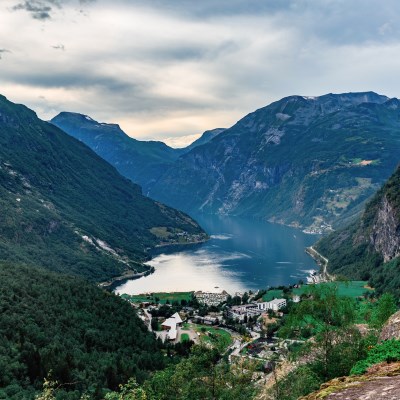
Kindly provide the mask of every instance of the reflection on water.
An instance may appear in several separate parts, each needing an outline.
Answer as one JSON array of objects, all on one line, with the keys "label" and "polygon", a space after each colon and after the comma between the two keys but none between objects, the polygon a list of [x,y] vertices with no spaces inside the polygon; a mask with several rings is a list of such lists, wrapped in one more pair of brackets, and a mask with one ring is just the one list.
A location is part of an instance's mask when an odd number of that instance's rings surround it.
[{"label": "reflection on water", "polygon": [[194,290],[213,291],[225,290],[230,293],[292,283],[305,278],[309,270],[317,268],[314,262],[303,250],[315,241],[315,236],[305,235],[301,231],[279,225],[233,217],[209,216],[194,216],[203,227],[210,234],[211,238],[206,244],[174,253],[158,255],[147,264],[155,267],[155,273],[137,280],[131,280],[116,288],[116,293],[126,293],[135,294],[147,292],[188,291]]}]

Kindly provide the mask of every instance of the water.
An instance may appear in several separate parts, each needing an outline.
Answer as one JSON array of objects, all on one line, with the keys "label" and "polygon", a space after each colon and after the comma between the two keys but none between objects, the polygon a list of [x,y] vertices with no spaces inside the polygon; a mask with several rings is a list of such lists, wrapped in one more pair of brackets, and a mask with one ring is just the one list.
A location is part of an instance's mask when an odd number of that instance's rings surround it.
[{"label": "water", "polygon": [[316,240],[315,236],[305,234],[299,230],[275,224],[235,217],[202,215],[194,217],[211,236],[211,240],[206,243],[180,251],[160,254],[151,260],[148,264],[154,266],[156,270],[152,275],[136,280],[130,280],[116,288],[115,292],[134,294],[149,292],[191,291],[195,290],[212,291],[225,290],[230,293],[238,291],[255,290],[269,286],[285,285],[296,282],[300,279],[306,280],[306,276],[311,269],[318,269],[312,258],[305,253],[305,247],[312,245]]}]

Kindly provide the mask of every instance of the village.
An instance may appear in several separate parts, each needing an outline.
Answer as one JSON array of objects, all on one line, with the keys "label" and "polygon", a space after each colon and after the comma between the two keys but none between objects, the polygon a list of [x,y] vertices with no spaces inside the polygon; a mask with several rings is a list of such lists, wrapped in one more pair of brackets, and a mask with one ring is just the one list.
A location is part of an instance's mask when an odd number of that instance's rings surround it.
[{"label": "village", "polygon": [[292,292],[292,288],[300,291],[301,285],[295,285],[289,289],[283,287],[267,290],[261,290],[255,293],[251,292],[237,293],[231,295],[224,291],[217,293],[200,291],[183,293],[151,293],[138,296],[121,295],[137,309],[138,315],[145,323],[149,331],[153,332],[161,341],[176,345],[203,344],[207,346],[216,346],[226,354],[232,360],[239,357],[248,358],[259,361],[262,371],[271,373],[271,363],[284,360],[288,351],[288,347],[292,345],[291,341],[281,339],[275,336],[280,320],[287,311],[291,304],[301,302],[301,296]]}]

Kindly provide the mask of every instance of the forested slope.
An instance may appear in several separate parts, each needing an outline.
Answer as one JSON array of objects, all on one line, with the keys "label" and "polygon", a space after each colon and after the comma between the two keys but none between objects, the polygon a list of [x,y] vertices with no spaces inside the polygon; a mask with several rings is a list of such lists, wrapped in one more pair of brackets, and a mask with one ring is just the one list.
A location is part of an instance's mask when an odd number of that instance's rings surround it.
[{"label": "forested slope", "polygon": [[80,275],[95,281],[105,280],[128,271],[141,271],[145,269],[141,264],[148,256],[148,250],[161,243],[164,238],[157,236],[157,230],[168,230],[170,241],[179,240],[178,233],[187,232],[190,241],[191,235],[199,235],[196,239],[200,239],[205,235],[198,224],[185,214],[158,203],[142,195],[141,188],[122,176],[111,166],[86,146],[51,124],[41,121],[34,112],[23,106],[14,104],[0,96],[0,260],[22,262],[45,267],[52,270]]},{"label": "forested slope", "polygon": [[95,398],[101,398],[105,388],[117,390],[119,383],[124,383],[131,377],[136,377],[140,382],[147,376],[147,372],[163,366],[164,362],[158,343],[149,333],[130,305],[121,299],[77,278],[54,273],[41,269],[7,263],[0,263],[0,399],[33,399],[36,391],[41,391],[44,378],[48,377],[57,382],[64,393],[61,399],[78,399],[81,393],[86,392]]},{"label": "forested slope", "polygon": [[378,293],[388,290],[400,295],[400,168],[398,168],[385,185],[381,188],[367,205],[361,217],[355,222],[346,228],[340,230],[322,239],[317,244],[315,248],[330,260],[328,265],[330,272],[342,274],[355,279],[369,279],[371,284],[378,289]]}]

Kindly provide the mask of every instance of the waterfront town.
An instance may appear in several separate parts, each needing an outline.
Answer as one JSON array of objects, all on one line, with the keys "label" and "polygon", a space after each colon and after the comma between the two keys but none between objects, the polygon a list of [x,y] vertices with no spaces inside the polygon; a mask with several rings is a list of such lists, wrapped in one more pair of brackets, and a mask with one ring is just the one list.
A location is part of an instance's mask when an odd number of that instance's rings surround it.
[{"label": "waterfront town", "polygon": [[297,294],[304,290],[300,284],[288,288],[284,287],[273,288],[256,292],[235,293],[231,295],[224,291],[218,292],[151,293],[140,295],[120,295],[126,300],[130,302],[137,310],[138,315],[146,325],[149,331],[153,332],[160,340],[176,345],[181,345],[203,344],[207,346],[217,346],[227,354],[230,360],[241,358],[248,358],[258,361],[265,372],[270,372],[271,362],[284,361],[292,341],[280,339],[275,335],[281,319],[293,303],[301,302],[301,295]]}]

